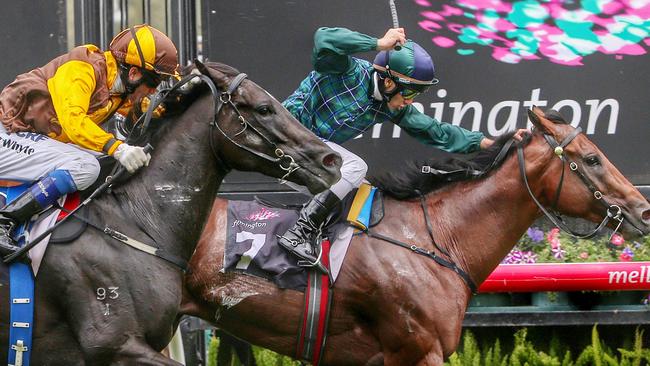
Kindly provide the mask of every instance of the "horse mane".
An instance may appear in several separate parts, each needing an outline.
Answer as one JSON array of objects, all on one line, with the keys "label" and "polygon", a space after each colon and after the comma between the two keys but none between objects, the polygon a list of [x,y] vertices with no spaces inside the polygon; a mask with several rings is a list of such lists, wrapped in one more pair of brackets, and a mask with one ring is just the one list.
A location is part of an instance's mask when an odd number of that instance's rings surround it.
[{"label": "horse mane", "polygon": [[[500,167],[506,159],[515,149],[516,144],[511,145],[507,152],[497,159],[502,147],[513,137],[515,131],[501,136],[489,148],[467,156],[456,156],[444,158],[434,158],[424,161],[408,161],[403,170],[396,172],[387,172],[370,178],[371,183],[380,189],[386,194],[397,199],[407,199],[417,197],[421,194],[425,194],[441,188],[455,182],[477,179],[481,179]],[[451,173],[440,174],[434,173],[422,173],[422,166],[429,166],[433,169]],[[520,144],[528,144],[532,138],[528,134]]]}]

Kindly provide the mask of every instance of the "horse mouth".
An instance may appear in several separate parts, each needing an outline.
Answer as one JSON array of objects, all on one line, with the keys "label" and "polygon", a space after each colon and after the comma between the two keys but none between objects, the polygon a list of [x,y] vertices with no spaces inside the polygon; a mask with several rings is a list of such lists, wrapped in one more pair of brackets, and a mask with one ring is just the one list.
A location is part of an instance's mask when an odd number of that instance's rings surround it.
[{"label": "horse mouth", "polygon": [[307,187],[312,194],[320,193],[321,192],[327,189],[332,185],[327,183],[327,181],[320,176],[318,175],[314,174],[310,175],[312,181]]},{"label": "horse mouth", "polygon": [[303,167],[303,168],[296,171],[296,175],[294,179],[288,178],[291,180],[308,188],[311,194],[315,194],[319,193],[327,189],[340,178],[335,177],[330,177],[331,174],[316,173],[307,168]]},{"label": "horse mouth", "polygon": [[628,237],[633,238],[637,238],[641,237],[650,233],[650,226],[646,225],[631,217],[625,212],[623,212],[623,222],[621,226],[622,232]]}]

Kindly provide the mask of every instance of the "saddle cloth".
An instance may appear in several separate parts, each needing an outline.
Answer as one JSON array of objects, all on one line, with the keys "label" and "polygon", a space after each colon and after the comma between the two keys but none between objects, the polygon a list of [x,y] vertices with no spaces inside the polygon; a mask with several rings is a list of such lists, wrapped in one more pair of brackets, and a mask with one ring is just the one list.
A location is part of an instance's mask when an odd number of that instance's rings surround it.
[{"label": "saddle cloth", "polygon": [[[297,258],[286,251],[277,244],[277,235],[283,235],[297,220],[299,214],[296,210],[276,207],[261,201],[237,201],[231,200],[228,205],[227,236],[224,265],[224,271],[237,271],[264,278],[276,283],[280,288],[290,288],[304,292],[308,274],[305,268],[297,265]],[[383,208],[379,191],[369,185],[363,185],[357,191],[353,191],[344,201],[342,212],[333,213],[335,217],[348,217],[345,221],[335,223],[324,229],[325,235],[331,243],[329,256],[332,279],[333,283],[339,274],[346,252],[356,229],[363,230],[378,223],[383,215]]]},{"label": "saddle cloth", "polygon": [[[281,288],[286,288],[304,291],[307,284],[307,272],[304,267],[297,266],[297,258],[286,251],[277,244],[277,235],[283,235],[297,220],[298,214],[297,210],[271,207],[257,201],[237,201],[231,200],[228,205],[227,236],[224,265],[224,271],[236,271],[267,279],[275,283]],[[333,244],[330,254],[330,268],[333,279],[338,275],[348,246],[353,234],[354,229],[348,225],[344,223],[334,225],[329,231],[328,237]]]},{"label": "saddle cloth", "polygon": [[[28,252],[34,276],[37,274],[47,247],[50,242],[60,243],[69,241],[79,236],[86,226],[84,222],[76,220],[69,220],[68,222],[55,230],[53,234],[47,237]],[[66,215],[66,212],[58,208],[53,208],[43,213],[36,218],[28,225],[25,234],[25,241],[28,242],[32,239],[37,238],[42,233],[50,228]],[[69,212],[80,204],[80,198],[79,194],[75,192],[59,199],[58,204]],[[20,185],[12,187],[0,187],[0,207],[4,205],[9,189],[21,189]],[[85,215],[85,211],[81,210],[78,214]]]}]

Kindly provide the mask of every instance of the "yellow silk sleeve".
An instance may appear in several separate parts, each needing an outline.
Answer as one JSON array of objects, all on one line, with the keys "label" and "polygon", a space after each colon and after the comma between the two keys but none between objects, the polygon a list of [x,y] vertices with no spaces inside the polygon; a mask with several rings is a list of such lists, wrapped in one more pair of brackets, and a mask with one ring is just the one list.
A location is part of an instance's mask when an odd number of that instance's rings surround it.
[{"label": "yellow silk sleeve", "polygon": [[[69,61],[58,68],[54,76],[47,83],[57,117],[65,137],[75,144],[88,149],[100,152],[110,140],[114,139],[113,135],[104,131],[87,115],[91,96],[96,86],[94,70],[91,65],[82,61]],[[117,144],[110,149],[115,150]]]}]

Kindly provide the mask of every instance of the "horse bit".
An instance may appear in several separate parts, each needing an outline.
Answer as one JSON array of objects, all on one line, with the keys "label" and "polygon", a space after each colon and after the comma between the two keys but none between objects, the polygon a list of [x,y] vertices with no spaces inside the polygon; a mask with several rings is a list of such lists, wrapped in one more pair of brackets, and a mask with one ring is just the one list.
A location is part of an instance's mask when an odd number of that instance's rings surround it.
[{"label": "horse bit", "polygon": [[[215,104],[214,119],[210,122],[211,132],[216,128],[227,140],[237,147],[263,159],[279,165],[278,166],[287,173],[279,179],[281,183],[285,183],[288,176],[301,167],[295,161],[293,157],[287,154],[266,136],[248,122],[235,105],[232,100],[232,95],[247,76],[245,73],[241,73],[232,79],[226,91],[220,93],[211,78],[202,74],[193,76],[199,78],[207,84],[215,98]],[[238,136],[248,129],[252,130],[266,142],[274,151],[275,157],[254,150],[233,140],[218,124],[218,116],[222,108],[226,104],[230,106],[235,112],[242,127],[241,131],[237,132],[234,136]],[[222,159],[220,158],[212,139],[210,139],[210,145],[214,155],[225,165]]]},{"label": "horse bit", "polygon": [[[616,233],[622,224],[624,219],[621,208],[617,205],[609,204],[604,198],[602,192],[599,191],[593,183],[579,168],[578,164],[573,161],[569,161],[569,167],[571,171],[575,172],[591,192],[594,198],[605,206],[606,210],[606,215],[598,226],[590,232],[585,234],[580,234],[570,229],[564,222],[559,214],[552,214],[542,206],[538,199],[534,196],[527,179],[525,169],[525,162],[523,148],[522,144],[517,144],[520,173],[530,196],[538,207],[549,219],[555,225],[572,236],[580,239],[592,237],[608,224],[611,219],[617,221],[617,225],[612,234]],[[551,207],[555,210],[558,202],[563,183],[567,158],[564,154],[564,150],[567,145],[571,143],[576,136],[581,133],[582,129],[577,127],[559,144],[552,135],[543,134],[546,141],[553,150],[554,154],[562,161],[562,171],[555,194],[555,198]]]}]

